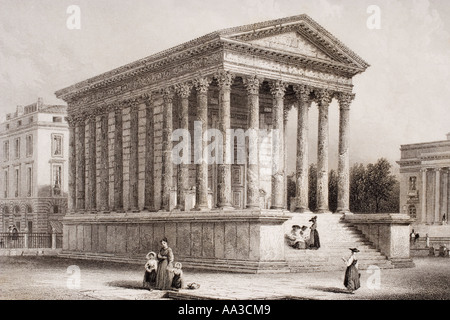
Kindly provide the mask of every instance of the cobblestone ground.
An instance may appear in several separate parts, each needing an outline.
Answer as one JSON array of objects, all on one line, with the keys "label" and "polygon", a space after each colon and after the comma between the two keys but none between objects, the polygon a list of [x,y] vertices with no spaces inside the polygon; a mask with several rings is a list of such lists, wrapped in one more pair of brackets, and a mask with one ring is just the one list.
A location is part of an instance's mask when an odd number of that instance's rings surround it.
[{"label": "cobblestone ground", "polygon": [[[300,273],[294,274],[243,274],[204,272],[185,270],[185,282],[197,282],[202,286],[197,290],[183,290],[176,292],[149,291],[141,289],[143,271],[142,266],[112,263],[62,259],[53,257],[0,257],[0,300],[20,299],[27,300],[34,299],[71,300],[89,299],[116,300],[159,300],[176,298],[181,299],[328,299],[336,300],[349,299],[450,299],[450,258],[415,258],[416,267],[407,269],[380,270],[378,287],[373,274],[361,269],[361,288],[353,294],[349,294],[343,287],[343,272]],[[80,269],[79,287],[77,287],[76,274],[71,273],[78,268]]]}]

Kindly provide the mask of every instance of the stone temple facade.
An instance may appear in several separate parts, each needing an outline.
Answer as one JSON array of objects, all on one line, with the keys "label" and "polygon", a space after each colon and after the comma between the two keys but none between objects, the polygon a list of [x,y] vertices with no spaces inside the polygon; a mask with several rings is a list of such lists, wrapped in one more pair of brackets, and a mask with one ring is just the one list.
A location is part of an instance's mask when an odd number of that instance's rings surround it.
[{"label": "stone temple facade", "polygon": [[[281,270],[286,264],[284,253],[284,226],[291,218],[286,209],[286,154],[296,149],[285,145],[284,137],[288,111],[293,107],[298,108],[297,155],[297,213],[310,215],[308,200],[308,110],[315,106],[319,111],[317,196],[319,213],[328,213],[328,107],[334,98],[340,103],[339,157],[339,213],[349,213],[349,109],[354,96],[352,78],[366,69],[368,64],[308,16],[301,15],[287,18],[217,31],[58,91],[55,95],[68,103],[68,120],[70,127],[69,156],[69,212],[64,219],[64,253],[81,253],[85,256],[129,259],[143,256],[150,250],[158,250],[160,240],[166,235],[178,261],[184,262],[187,266],[247,270],[258,272]],[[234,139],[223,139],[223,159],[241,153],[247,155],[252,149],[258,160],[244,163],[208,163],[207,155],[197,162],[175,164],[173,150],[177,143],[171,140],[175,129],[185,129],[192,134],[191,144],[194,151],[195,124],[200,124],[200,134],[213,127],[225,134],[228,129],[273,130],[271,135],[252,134],[245,145],[234,144]],[[205,150],[210,142],[199,139],[201,145]]]}]

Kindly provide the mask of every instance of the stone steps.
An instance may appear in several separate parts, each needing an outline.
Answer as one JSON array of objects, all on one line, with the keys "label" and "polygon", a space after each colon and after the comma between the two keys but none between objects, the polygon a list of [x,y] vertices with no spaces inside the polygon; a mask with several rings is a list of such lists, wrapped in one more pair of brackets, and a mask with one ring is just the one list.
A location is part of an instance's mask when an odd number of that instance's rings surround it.
[{"label": "stone steps", "polygon": [[[332,215],[318,215],[318,229],[321,246],[318,250],[300,250],[294,249],[286,244],[285,251],[285,258],[288,263],[291,272],[309,272],[345,270],[346,267],[342,257],[347,258],[350,254],[349,248],[355,247],[359,249],[358,260],[360,269],[366,269],[370,266],[375,265],[382,269],[394,268],[394,265],[378,250],[373,245],[356,227],[347,224],[340,219],[340,216]],[[305,223],[311,218],[301,215],[297,215],[290,221],[285,224],[285,229],[290,231],[290,227],[294,224],[305,225],[311,225]]]}]

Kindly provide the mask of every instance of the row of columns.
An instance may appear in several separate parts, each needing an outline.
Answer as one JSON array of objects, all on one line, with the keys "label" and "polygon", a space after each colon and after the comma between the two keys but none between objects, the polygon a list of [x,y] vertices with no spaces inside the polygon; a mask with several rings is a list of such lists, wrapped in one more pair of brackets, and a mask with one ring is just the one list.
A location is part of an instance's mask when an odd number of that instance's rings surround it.
[{"label": "row of columns", "polygon": [[[329,138],[328,107],[334,96],[338,99],[340,106],[339,160],[338,173],[338,211],[349,212],[349,158],[348,149],[349,117],[349,106],[354,97],[353,94],[331,92],[325,89],[319,90],[303,85],[295,85],[294,90],[296,95],[298,111],[296,196],[297,202],[297,211],[308,212],[308,172],[309,168],[308,149],[308,113],[313,101],[317,102],[319,108],[318,171],[317,194],[319,212],[328,212],[328,146]],[[123,123],[122,106],[118,105],[114,113],[115,126],[114,139],[114,191],[112,208],[109,207],[108,113],[100,116],[100,135],[96,135],[96,116],[91,116],[87,122],[90,137],[88,146],[89,166],[89,184],[85,180],[85,121],[69,119],[70,132],[69,211],[97,210],[96,193],[97,165],[99,165],[102,184],[99,202],[101,211],[106,212],[110,211],[123,212]],[[196,120],[202,123],[202,133],[208,129],[208,92],[211,81],[209,78],[198,78],[191,84],[185,83],[161,90],[164,106],[162,145],[161,210],[170,211],[170,194],[173,187],[173,168],[171,135],[173,131],[173,103],[176,95],[180,99],[179,128],[189,130],[189,98],[193,87],[196,91],[197,105]],[[272,150],[272,209],[285,209],[286,179],[284,132],[285,133],[284,101],[287,84],[279,80],[271,83],[270,88],[273,98],[273,128],[278,134],[273,137]],[[216,77],[219,88],[219,129],[223,135],[223,163],[218,165],[218,207],[222,209],[232,209],[231,198],[231,165],[227,160],[231,158],[231,144],[230,137],[227,133],[231,126],[231,88],[235,75],[224,71],[218,73]],[[257,76],[248,76],[243,79],[247,94],[249,141],[249,149],[254,157],[259,155],[259,95],[262,79]],[[144,210],[155,211],[154,200],[154,136],[153,107],[147,102],[146,113],[146,138]],[[138,129],[139,117],[137,103],[131,106],[130,121],[129,203],[132,211],[138,211],[138,182],[139,178],[138,153]],[[202,162],[196,165],[196,206],[194,210],[208,210],[208,162],[201,153]],[[248,163],[247,174],[247,209],[259,208],[260,179],[258,159]],[[177,208],[185,208],[186,192],[189,188],[189,164],[180,164],[177,168],[178,199]],[[202,147],[200,152],[208,147],[206,139],[202,139]],[[97,139],[100,159],[97,163]]]},{"label": "row of columns", "polygon": [[[427,194],[428,190],[427,179],[427,172],[434,170],[435,174],[434,186],[434,212],[432,212],[433,218],[433,223],[440,223],[443,219],[443,215],[446,215],[446,220],[448,220],[448,214],[449,188],[449,168],[441,168],[439,167],[435,168],[421,168],[422,178],[422,189],[421,206],[422,204],[421,213],[421,223],[427,223]],[[441,175],[444,186],[441,191]],[[442,195],[442,207],[441,204],[441,193]]]}]

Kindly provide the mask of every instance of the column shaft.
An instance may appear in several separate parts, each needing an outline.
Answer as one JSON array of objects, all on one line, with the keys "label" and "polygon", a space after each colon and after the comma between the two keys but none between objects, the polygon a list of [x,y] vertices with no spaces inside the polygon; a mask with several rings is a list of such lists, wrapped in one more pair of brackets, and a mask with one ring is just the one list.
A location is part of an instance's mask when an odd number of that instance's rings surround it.
[{"label": "column shaft", "polygon": [[217,75],[220,90],[219,95],[219,129],[222,133],[223,141],[222,149],[223,155],[222,162],[218,164],[218,207],[224,209],[232,209],[231,198],[231,162],[230,164],[231,156],[231,145],[230,136],[228,135],[228,131],[231,127],[231,87],[234,77],[231,73],[223,72]]},{"label": "column shaft", "polygon": [[209,208],[208,203],[208,161],[206,153],[202,153],[207,147],[207,141],[202,137],[208,128],[208,97],[209,79],[203,78],[195,80],[195,84],[197,92],[197,121],[201,123],[201,128],[202,140],[201,146],[202,156],[201,162],[196,165],[196,203],[195,210],[206,210]]},{"label": "column shaft", "polygon": [[350,171],[349,148],[349,133],[350,111],[350,102],[354,99],[354,95],[341,93],[338,97],[340,108],[339,140],[338,175],[338,186],[337,213],[350,213]]},{"label": "column shaft", "polygon": [[309,109],[312,102],[310,98],[311,89],[305,86],[296,86],[295,89],[297,97],[298,112],[297,133],[297,148],[296,171],[296,211],[301,213],[310,212],[309,207],[309,154],[308,135]]},{"label": "column shaft", "polygon": [[77,161],[76,156],[76,134],[75,121],[72,117],[68,117],[67,122],[68,120],[69,126],[69,165],[68,188],[69,186],[68,195],[68,212],[73,214],[76,210],[76,197],[77,199],[76,190]]},{"label": "column shaft", "polygon": [[427,170],[425,169],[421,169],[422,175],[422,187],[421,200],[420,198],[421,204],[421,221],[422,223],[426,223],[427,221],[427,203],[426,199],[427,199],[426,195],[427,191]]},{"label": "column shaft", "polygon": [[252,209],[260,209],[260,204],[259,198],[260,196],[259,151],[259,127],[260,129],[259,118],[260,109],[259,102],[259,92],[261,83],[261,79],[260,79],[255,76],[247,78],[245,83],[248,94],[247,96],[249,115],[249,152],[247,174],[247,208]]},{"label": "column shaft", "polygon": [[173,104],[174,92],[172,88],[168,88],[163,91],[164,107],[163,130],[162,156],[163,160],[162,171],[162,183],[161,192],[162,206],[161,210],[166,211],[170,211],[170,197],[173,184],[173,172],[172,149],[172,144],[171,137],[173,129]]},{"label": "column shaft", "polygon": [[124,212],[123,203],[123,140],[123,117],[122,108],[118,107],[115,111],[114,120],[115,118],[114,147],[114,189],[114,211],[119,212]]},{"label": "column shaft", "polygon": [[434,223],[437,224],[441,221],[440,216],[440,190],[441,180],[440,178],[441,174],[441,170],[442,169],[438,168],[436,169],[435,170],[435,208]]},{"label": "column shaft", "polygon": [[332,98],[331,94],[327,90],[323,90],[318,93],[319,115],[318,142],[317,176],[317,209],[318,213],[329,213],[328,192],[328,162],[329,158],[328,154],[329,136],[329,127],[328,108]]},{"label": "column shaft", "polygon": [[[177,87],[177,93],[180,98],[179,123],[179,128],[185,131],[185,132],[189,132],[189,97],[191,93],[191,85],[187,84],[182,84]],[[177,192],[178,190],[177,198],[178,208],[184,211],[186,207],[186,194],[189,189],[189,164],[182,162],[178,167],[178,185]],[[187,150],[183,150],[183,152],[190,152]],[[189,157],[190,160],[190,154]]]},{"label": "column shaft", "polygon": [[97,151],[96,140],[96,116],[92,115],[89,120],[89,143],[88,147],[89,153],[89,177],[88,184],[89,190],[88,188],[89,202],[89,210],[94,214],[97,210],[97,205],[96,201],[97,197],[97,192],[96,188],[97,180],[97,167],[96,160],[97,156],[96,151]]},{"label": "column shaft", "polygon": [[76,144],[76,194],[77,199],[76,202],[76,206],[77,212],[84,211],[85,209],[85,124],[84,119],[78,119],[76,130],[77,137]]},{"label": "column shaft", "polygon": [[99,199],[100,203],[99,209],[104,212],[109,212],[109,167],[108,144],[108,113],[102,115],[100,119],[100,135],[99,139],[100,151],[100,180]]},{"label": "column shaft", "polygon": [[132,104],[130,112],[130,150],[129,173],[129,191],[130,207],[133,212],[138,212],[139,210],[138,198],[139,194],[138,185],[139,174],[138,151],[138,146],[139,138],[138,134],[139,122],[139,104]]},{"label": "column shaft", "polygon": [[271,91],[274,98],[273,113],[273,128],[272,151],[272,202],[271,209],[283,209],[284,205],[285,193],[284,177],[285,173],[284,162],[284,97],[286,88],[286,84],[280,81],[277,81],[271,85]]},{"label": "column shaft", "polygon": [[145,182],[145,204],[144,209],[150,211],[155,211],[154,201],[155,197],[154,184],[154,124],[154,110],[150,102],[148,102],[146,108],[146,146],[145,151],[146,149]]}]

